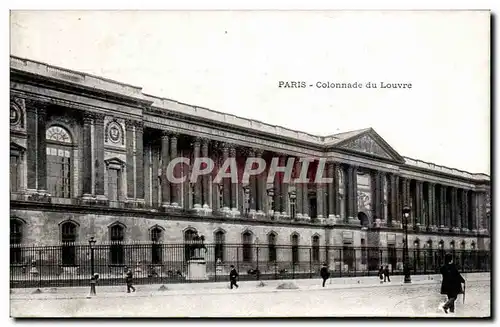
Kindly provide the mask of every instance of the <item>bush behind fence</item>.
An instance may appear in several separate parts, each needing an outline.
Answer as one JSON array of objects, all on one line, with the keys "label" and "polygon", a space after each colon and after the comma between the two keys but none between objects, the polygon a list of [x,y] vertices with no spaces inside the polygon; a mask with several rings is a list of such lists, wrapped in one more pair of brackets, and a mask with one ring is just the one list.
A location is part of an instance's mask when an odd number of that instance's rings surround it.
[{"label": "bush behind fence", "polygon": [[[86,286],[92,272],[100,274],[100,285],[120,285],[124,283],[124,267],[130,267],[134,274],[134,281],[139,284],[172,283],[191,282],[186,279],[189,261],[197,254],[193,243],[172,244],[152,243],[126,244],[120,243],[99,244],[95,246],[67,243],[63,245],[47,246],[26,246],[10,245],[10,287]],[[381,266],[388,266],[392,274],[403,274],[403,248],[387,247],[366,247],[304,246],[257,244],[207,244],[200,251],[206,262],[208,281],[227,281],[231,264],[239,271],[241,280],[272,279],[318,278],[321,265],[327,264],[333,277],[375,276]],[[446,250],[422,248],[424,249],[409,249],[408,256],[409,267],[412,274],[437,274],[447,252],[452,254],[461,272],[483,272],[490,271],[490,252],[478,250]]]}]

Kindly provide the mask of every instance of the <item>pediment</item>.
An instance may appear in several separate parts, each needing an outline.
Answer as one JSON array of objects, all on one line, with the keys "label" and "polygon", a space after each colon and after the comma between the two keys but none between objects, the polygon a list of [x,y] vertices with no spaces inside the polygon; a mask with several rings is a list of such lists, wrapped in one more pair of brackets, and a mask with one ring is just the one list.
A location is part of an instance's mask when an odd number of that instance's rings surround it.
[{"label": "pediment", "polygon": [[366,130],[366,132],[356,135],[341,142],[336,145],[337,148],[377,157],[399,162],[404,162],[403,156],[401,156],[380,137],[373,129]]}]

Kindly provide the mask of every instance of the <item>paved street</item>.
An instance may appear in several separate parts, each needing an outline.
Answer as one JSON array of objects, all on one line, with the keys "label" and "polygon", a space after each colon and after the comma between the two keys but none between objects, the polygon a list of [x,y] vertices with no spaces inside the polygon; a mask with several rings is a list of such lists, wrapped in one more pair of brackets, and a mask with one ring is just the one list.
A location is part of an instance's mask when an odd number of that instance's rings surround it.
[{"label": "paved street", "polygon": [[11,315],[15,317],[31,317],[36,316],[51,317],[227,317],[340,316],[395,316],[399,317],[412,316],[437,317],[486,317],[490,315],[490,281],[470,281],[467,286],[466,303],[462,305],[462,296],[457,300],[457,313],[446,315],[439,307],[444,301],[444,297],[438,294],[440,284],[382,285],[370,285],[352,288],[340,287],[334,288],[308,287],[295,290],[279,290],[269,287],[228,290],[216,290],[216,292],[184,293],[175,291],[157,292],[138,292],[111,298],[104,296],[88,299],[79,298],[73,299],[11,299]]}]

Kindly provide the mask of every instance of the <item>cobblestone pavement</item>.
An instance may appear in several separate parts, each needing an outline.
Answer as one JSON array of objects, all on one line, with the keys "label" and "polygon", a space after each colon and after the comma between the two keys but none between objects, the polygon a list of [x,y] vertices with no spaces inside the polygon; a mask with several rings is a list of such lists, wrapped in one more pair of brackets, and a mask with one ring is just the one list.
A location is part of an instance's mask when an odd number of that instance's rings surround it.
[{"label": "cobblestone pavement", "polygon": [[386,285],[382,287],[372,286],[349,288],[323,288],[319,287],[291,290],[262,289],[262,291],[241,288],[232,290],[219,290],[209,293],[194,294],[165,291],[161,294],[143,293],[138,292],[111,298],[103,297],[67,299],[11,299],[11,316],[16,317],[187,317],[321,317],[327,316],[334,317],[367,317],[371,316],[388,317],[405,317],[412,316],[435,317],[490,317],[490,281],[470,281],[467,286],[466,303],[462,305],[462,295],[457,301],[455,314],[445,314],[439,306],[445,301],[445,297],[439,294],[439,284]]}]

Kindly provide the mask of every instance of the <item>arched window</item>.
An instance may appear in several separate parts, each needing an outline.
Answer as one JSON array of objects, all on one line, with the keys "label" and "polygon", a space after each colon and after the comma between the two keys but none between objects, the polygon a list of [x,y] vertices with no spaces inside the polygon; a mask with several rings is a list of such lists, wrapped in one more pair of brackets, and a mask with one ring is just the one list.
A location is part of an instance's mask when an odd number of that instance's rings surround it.
[{"label": "arched window", "polygon": [[23,224],[20,220],[16,219],[10,219],[10,242],[11,246],[10,251],[10,264],[18,264],[22,263],[22,250],[20,246],[22,242],[23,234],[22,232],[23,228]]},{"label": "arched window", "polygon": [[320,260],[320,238],[318,235],[314,235],[312,239],[312,260],[315,262],[319,262]]},{"label": "arched window", "polygon": [[252,250],[253,236],[251,232],[250,231],[246,231],[242,236],[243,250],[242,256],[243,262],[248,262],[252,261]]},{"label": "arched window", "polygon": [[194,249],[192,245],[197,234],[197,231],[193,229],[187,229],[184,233],[184,239],[185,247],[184,245],[185,251],[185,261],[189,261],[191,258],[195,256]]},{"label": "arched window", "polygon": [[271,262],[275,262],[277,258],[276,247],[276,234],[272,232],[268,236],[268,260]]},{"label": "arched window", "polygon": [[225,235],[223,231],[220,230],[215,233],[215,238],[214,236],[215,242],[215,259],[216,263],[219,260],[224,263],[224,251]]},{"label": "arched window", "polygon": [[161,247],[162,247],[160,243],[162,234],[162,229],[158,227],[153,227],[150,232],[150,239],[152,243],[151,246],[151,263],[154,264],[160,264],[162,261],[162,251]]},{"label": "arched window", "polygon": [[292,250],[292,263],[294,264],[298,264],[299,260],[299,236],[298,234],[294,234],[291,236]]},{"label": "arched window", "polygon": [[124,253],[124,248],[123,244],[124,238],[124,227],[119,224],[110,227],[110,238],[111,242],[110,249],[111,264],[118,265],[123,265],[125,256]]},{"label": "arched window", "polygon": [[69,133],[63,128],[59,126],[50,126],[46,132],[46,139],[47,145],[46,149],[47,161],[47,185],[49,193],[54,197],[67,198],[71,198],[72,156],[72,140]]},{"label": "arched window", "polygon": [[61,226],[62,255],[62,264],[71,266],[76,265],[76,249],[75,244],[77,237],[77,225],[72,222],[64,222]]}]

